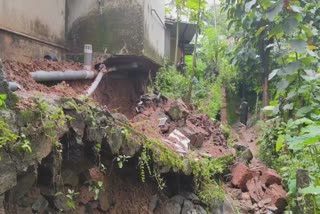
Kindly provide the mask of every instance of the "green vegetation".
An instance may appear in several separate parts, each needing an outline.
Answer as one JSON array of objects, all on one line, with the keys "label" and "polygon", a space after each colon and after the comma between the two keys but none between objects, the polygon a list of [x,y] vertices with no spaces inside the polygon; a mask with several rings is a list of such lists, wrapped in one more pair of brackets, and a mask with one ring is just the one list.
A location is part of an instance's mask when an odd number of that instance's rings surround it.
[{"label": "green vegetation", "polygon": [[[253,116],[252,121],[264,119],[261,123],[263,135],[260,144],[260,156],[268,165],[278,170],[282,175],[290,197],[289,204],[286,210],[300,213],[310,211],[314,213],[320,212],[320,110],[320,49],[320,3],[316,0],[230,0],[222,1],[220,6],[221,12],[219,16],[215,12],[218,6],[203,11],[200,7],[196,8],[197,4],[201,5],[202,1],[197,1],[176,1],[176,6],[182,14],[190,9],[188,3],[192,2],[196,11],[202,14],[201,21],[188,17],[191,22],[197,23],[201,33],[199,44],[192,57],[186,57],[187,72],[182,74],[176,71],[174,67],[165,67],[164,71],[158,75],[155,86],[170,97],[176,98],[180,97],[189,102],[187,85],[192,84],[191,102],[201,111],[213,117],[221,110],[221,115],[226,114],[230,123],[237,122],[236,110],[239,105],[241,97],[245,97],[249,103]],[[300,168],[307,171],[310,182],[305,187],[297,186],[297,172]],[[210,164],[205,167],[210,169]]]},{"label": "green vegetation", "polygon": [[[229,26],[236,32],[232,35],[235,42],[235,48],[232,61],[247,79],[243,84],[252,87],[257,95],[262,94],[262,106],[265,106],[264,111],[269,113],[269,120],[263,125],[264,135],[261,142],[261,157],[270,166],[279,170],[284,178],[284,183],[289,191],[290,201],[287,209],[296,212],[307,212],[307,208],[312,213],[320,213],[320,153],[319,92],[320,83],[319,79],[320,65],[319,49],[320,5],[319,1],[313,0],[308,1],[298,0],[256,1],[258,0],[245,1],[227,0],[223,5],[223,9],[228,12]],[[296,186],[298,168],[307,170],[310,180],[307,187]]]},{"label": "green vegetation", "polygon": [[[0,149],[7,145],[9,143],[15,142],[18,138],[18,136],[11,132],[7,123],[1,118],[0,121]],[[5,94],[1,94],[3,95],[0,95],[0,110],[5,107],[5,101],[7,96]]]},{"label": "green vegetation", "polygon": [[[0,149],[7,147],[7,146],[12,147],[17,146],[17,148],[22,150],[23,152],[32,153],[31,144],[30,142],[23,133],[21,136],[19,136],[13,132],[10,128],[8,123],[4,122],[9,118],[5,118],[7,117],[5,116],[0,119]],[[4,94],[0,95],[0,113],[5,108],[6,108],[5,102],[7,98],[7,94]],[[14,144],[18,141],[19,139],[20,143]]]},{"label": "green vegetation", "polygon": [[5,107],[5,102],[7,98],[7,95],[5,94],[0,94],[0,108],[3,107]]},{"label": "green vegetation", "polygon": [[122,167],[123,169],[124,163],[128,162],[128,159],[132,157],[124,155],[118,155],[120,156],[116,157],[117,163],[118,161],[118,166],[121,170]]},{"label": "green vegetation", "polygon": [[0,148],[2,148],[9,144],[9,143],[13,143],[20,137],[18,136],[12,132],[8,124],[1,119],[0,120]]},{"label": "green vegetation", "polygon": [[104,191],[104,182],[102,181],[89,181],[89,191],[93,192],[94,194],[94,200],[98,200],[99,195],[101,191]]}]

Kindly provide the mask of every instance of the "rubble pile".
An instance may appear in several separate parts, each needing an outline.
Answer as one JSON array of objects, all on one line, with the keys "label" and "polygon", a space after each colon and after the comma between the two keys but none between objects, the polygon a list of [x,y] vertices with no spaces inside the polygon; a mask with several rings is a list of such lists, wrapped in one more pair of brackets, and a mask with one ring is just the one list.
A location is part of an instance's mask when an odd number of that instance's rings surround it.
[{"label": "rubble pile", "polygon": [[258,165],[254,167],[247,167],[244,163],[238,162],[232,169],[232,178],[231,183],[232,187],[237,188],[232,190],[234,196],[239,200],[241,204],[243,209],[250,213],[281,213],[284,211],[287,204],[286,202],[287,194],[281,185],[282,178],[273,170],[266,167],[262,165]]},{"label": "rubble pile", "polygon": [[180,154],[183,155],[187,154],[192,151],[199,152],[200,156],[211,157],[219,157],[231,154],[230,150],[226,147],[226,140],[219,126],[220,126],[219,122],[212,120],[208,116],[194,113],[182,100],[170,100],[161,95],[162,94],[156,91],[153,95],[143,95],[136,108],[138,115],[134,117],[131,121],[136,129],[152,138],[160,139],[170,148]]}]

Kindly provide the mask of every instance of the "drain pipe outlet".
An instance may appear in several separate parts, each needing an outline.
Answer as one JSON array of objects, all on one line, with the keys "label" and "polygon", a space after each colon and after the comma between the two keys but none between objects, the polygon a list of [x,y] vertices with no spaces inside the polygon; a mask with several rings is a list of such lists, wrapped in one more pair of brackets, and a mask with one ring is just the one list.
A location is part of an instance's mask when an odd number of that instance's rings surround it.
[{"label": "drain pipe outlet", "polygon": [[19,88],[21,91],[22,88],[18,83],[14,82],[8,82],[8,87],[10,91],[17,91]]},{"label": "drain pipe outlet", "polygon": [[69,70],[65,71],[39,71],[31,72],[31,75],[33,79],[37,82],[41,82],[58,81],[79,80],[92,79],[93,79],[97,76],[97,72],[93,71],[83,70],[76,71],[72,70]]}]

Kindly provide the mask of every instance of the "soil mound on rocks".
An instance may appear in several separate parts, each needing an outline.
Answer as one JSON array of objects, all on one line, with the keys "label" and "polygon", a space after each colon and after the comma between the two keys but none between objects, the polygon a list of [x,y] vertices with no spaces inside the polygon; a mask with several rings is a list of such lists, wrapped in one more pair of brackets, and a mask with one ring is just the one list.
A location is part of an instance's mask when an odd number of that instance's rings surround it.
[{"label": "soil mound on rocks", "polygon": [[[8,81],[12,81],[18,83],[23,89],[17,93],[39,94],[50,97],[55,96],[78,98],[87,94],[87,90],[94,80],[77,80],[73,81],[51,82],[43,84],[41,83],[37,83],[32,77],[30,73],[36,71],[42,70],[43,71],[56,71],[75,70],[73,71],[83,70],[83,66],[79,63],[62,61],[56,62],[44,60],[36,60],[25,63],[14,61],[4,61],[4,68]],[[143,72],[130,72],[124,73],[120,71],[115,74],[111,73],[104,76],[98,87],[90,99],[95,102],[98,106],[102,107],[107,106],[110,111],[124,113],[127,117],[132,118],[135,114],[135,106],[140,96],[146,92],[146,82],[147,78]],[[113,77],[113,75],[120,75],[124,76],[121,79]]]},{"label": "soil mound on rocks", "polygon": [[36,71],[40,70],[47,71],[53,71],[76,70],[81,70],[83,66],[79,63],[69,62],[56,62],[44,60],[34,60],[29,63],[25,63],[14,61],[4,61],[3,65],[4,65],[5,72],[8,80],[16,82],[22,86],[23,90],[33,93],[42,93],[61,96],[74,97],[85,94],[85,90],[88,85],[88,81],[80,81],[80,88],[78,82],[78,88],[74,83],[68,82],[62,82],[57,84],[50,87],[43,84],[37,83],[32,77],[30,73]]}]

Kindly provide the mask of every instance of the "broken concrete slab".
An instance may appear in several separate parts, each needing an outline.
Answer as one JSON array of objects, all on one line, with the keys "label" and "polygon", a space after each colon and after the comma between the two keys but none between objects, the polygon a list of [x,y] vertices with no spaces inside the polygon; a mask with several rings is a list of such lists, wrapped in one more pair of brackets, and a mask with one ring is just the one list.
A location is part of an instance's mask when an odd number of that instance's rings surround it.
[{"label": "broken concrete slab", "polygon": [[190,147],[190,139],[189,139],[178,130],[176,128],[168,137],[168,138],[164,140],[166,143],[172,145],[176,148],[177,148],[177,152],[183,153],[187,153],[189,151]]}]

